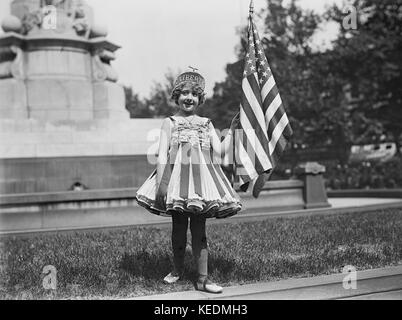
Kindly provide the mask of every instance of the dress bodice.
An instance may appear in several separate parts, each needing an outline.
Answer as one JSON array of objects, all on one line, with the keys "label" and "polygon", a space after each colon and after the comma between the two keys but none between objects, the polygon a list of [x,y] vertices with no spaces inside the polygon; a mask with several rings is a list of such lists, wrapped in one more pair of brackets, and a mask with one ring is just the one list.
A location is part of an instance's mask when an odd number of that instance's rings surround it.
[{"label": "dress bodice", "polygon": [[173,126],[171,136],[171,145],[177,145],[185,143],[190,143],[193,147],[199,145],[201,149],[210,149],[210,136],[209,131],[210,119],[204,118],[194,118],[192,122],[182,117],[170,117],[173,123]]}]

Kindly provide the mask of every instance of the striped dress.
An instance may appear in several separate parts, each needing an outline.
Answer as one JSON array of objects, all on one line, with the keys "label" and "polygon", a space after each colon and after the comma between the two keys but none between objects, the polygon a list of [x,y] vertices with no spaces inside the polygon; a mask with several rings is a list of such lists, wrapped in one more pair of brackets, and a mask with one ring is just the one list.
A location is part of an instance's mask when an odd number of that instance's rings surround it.
[{"label": "striped dress", "polygon": [[210,133],[210,119],[197,117],[197,121],[190,122],[180,117],[170,117],[171,122],[171,138],[168,155],[168,163],[165,167],[162,180],[169,181],[164,204],[155,203],[157,174],[156,169],[138,190],[136,196],[137,203],[152,213],[163,216],[170,216],[173,211],[180,212],[187,215],[201,215],[207,218],[225,218],[237,214],[241,209],[240,198],[229,182],[218,162],[214,160],[209,136],[216,133]]}]

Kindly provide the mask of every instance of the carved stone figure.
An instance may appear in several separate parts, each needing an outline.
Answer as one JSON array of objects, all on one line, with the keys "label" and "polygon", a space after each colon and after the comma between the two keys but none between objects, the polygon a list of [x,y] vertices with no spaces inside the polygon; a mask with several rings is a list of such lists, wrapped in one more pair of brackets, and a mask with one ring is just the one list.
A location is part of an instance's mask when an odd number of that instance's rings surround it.
[{"label": "carved stone figure", "polygon": [[41,0],[41,7],[47,6],[51,6],[49,5],[56,7],[57,9],[61,9],[71,14],[71,13],[73,10],[73,4],[74,6],[73,0]]},{"label": "carved stone figure", "polygon": [[[25,7],[26,12],[19,17],[22,24],[21,33],[25,35],[30,33],[33,31],[38,31],[45,29],[43,25],[46,15],[51,14],[56,14],[57,27],[53,30],[58,33],[70,33],[87,38],[89,38],[91,27],[91,20],[87,12],[90,8],[81,0],[38,0],[38,2],[35,6],[32,2],[30,6]],[[46,11],[45,8],[51,6],[55,8],[55,10]]]},{"label": "carved stone figure", "polygon": [[43,19],[43,15],[41,11],[37,10],[38,11],[31,12],[24,16],[22,20],[22,33],[24,34],[28,34],[31,30],[36,29],[34,28],[39,29],[42,23]]},{"label": "carved stone figure", "polygon": [[100,49],[95,52],[93,59],[93,77],[95,81],[106,81],[117,82],[118,76],[115,70],[111,67],[110,61],[115,60],[115,54],[108,50],[104,49]]},{"label": "carved stone figure", "polygon": [[24,74],[23,63],[23,53],[22,49],[14,45],[9,47],[3,48],[0,49],[0,79],[9,78],[22,79]]},{"label": "carved stone figure", "polygon": [[78,6],[75,8],[74,15],[73,19],[74,17],[73,27],[78,35],[85,36],[87,39],[89,36],[90,28],[90,24],[89,20],[86,15],[84,8],[82,6]]}]

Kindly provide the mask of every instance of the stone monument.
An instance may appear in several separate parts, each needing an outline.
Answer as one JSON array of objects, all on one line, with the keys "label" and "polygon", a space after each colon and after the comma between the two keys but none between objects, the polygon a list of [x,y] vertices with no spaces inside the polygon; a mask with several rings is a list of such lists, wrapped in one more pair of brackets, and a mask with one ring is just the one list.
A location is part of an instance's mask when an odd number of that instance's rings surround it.
[{"label": "stone monument", "polygon": [[152,166],[146,160],[146,155],[151,143],[147,138],[147,133],[154,128],[160,128],[161,120],[130,120],[125,105],[125,97],[123,87],[117,83],[118,78],[112,64],[119,46],[107,40],[107,29],[94,23],[93,10],[82,0],[12,0],[10,14],[0,23],[4,32],[0,37],[0,195],[43,193],[88,189],[92,190],[137,187],[151,171]]}]

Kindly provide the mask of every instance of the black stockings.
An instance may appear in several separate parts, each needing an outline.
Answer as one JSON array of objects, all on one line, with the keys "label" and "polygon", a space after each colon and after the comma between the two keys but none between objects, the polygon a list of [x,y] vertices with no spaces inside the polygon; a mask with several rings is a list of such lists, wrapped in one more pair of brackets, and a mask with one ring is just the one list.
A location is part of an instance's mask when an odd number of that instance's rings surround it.
[{"label": "black stockings", "polygon": [[[197,217],[195,216],[190,218],[190,227],[192,242],[192,250],[199,277],[204,279],[207,275],[208,271],[207,264],[208,266],[208,256],[206,232],[206,219],[202,217]],[[173,223],[172,236],[172,244],[174,260],[174,267],[176,272],[182,273],[184,269],[184,258],[187,241],[188,217],[180,213],[173,213],[172,216]]]}]

